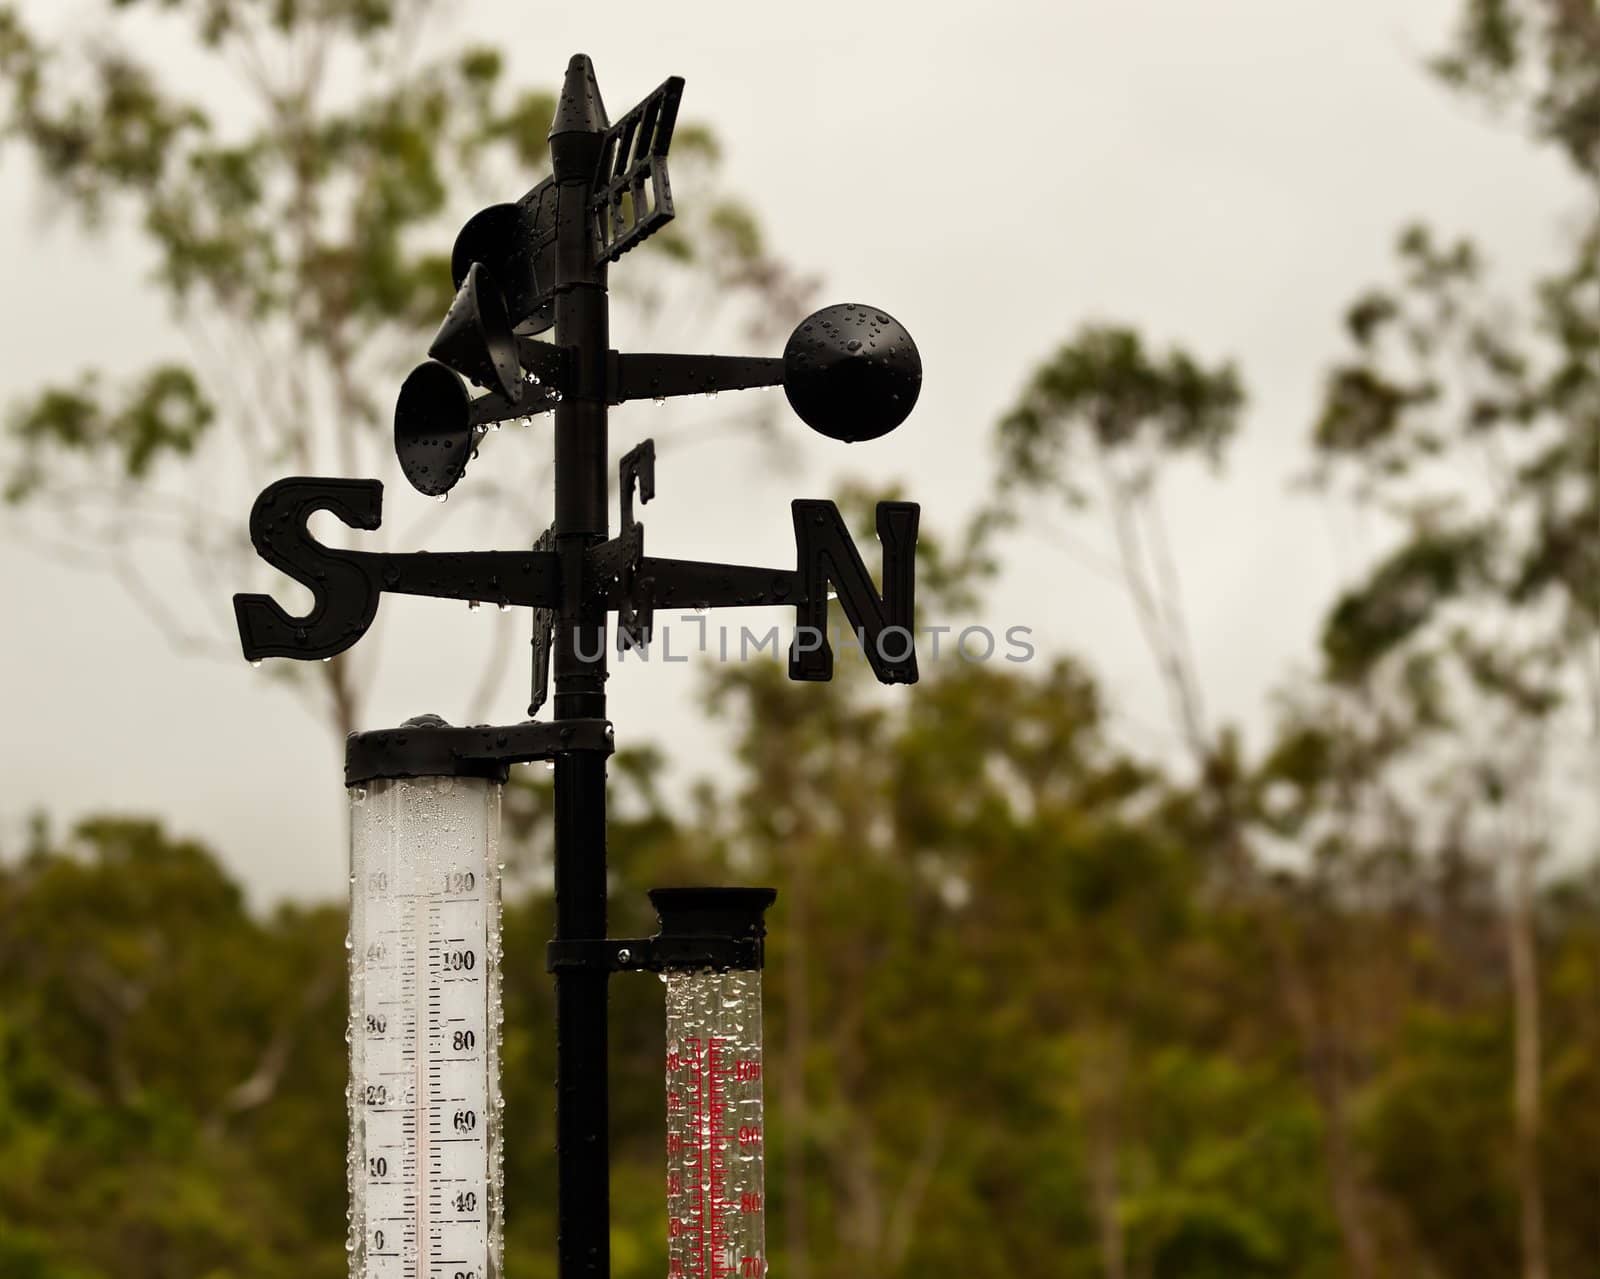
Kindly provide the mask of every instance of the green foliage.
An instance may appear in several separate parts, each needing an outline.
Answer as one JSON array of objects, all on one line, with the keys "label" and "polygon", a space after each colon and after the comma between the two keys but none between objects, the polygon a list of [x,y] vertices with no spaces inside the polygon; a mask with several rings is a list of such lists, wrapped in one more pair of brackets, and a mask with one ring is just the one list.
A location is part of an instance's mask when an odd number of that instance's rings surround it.
[{"label": "green foliage", "polygon": [[[267,921],[248,916],[238,892],[199,845],[167,839],[154,824],[107,819],[84,823],[60,851],[37,850],[0,877],[0,970],[8,974],[0,1014],[0,1079],[0,1218],[25,1230],[12,1247],[47,1274],[265,1276],[284,1272],[285,1258],[298,1273],[333,1276],[342,1270],[343,1167],[303,1157],[304,1149],[343,1126],[342,1071],[326,1047],[343,1033],[340,911],[284,911]],[[297,1096],[297,1106],[263,1110],[282,1084]]]},{"label": "green foliage", "polygon": [[1600,180],[1600,11],[1591,0],[1465,0],[1451,46],[1433,65],[1446,82],[1503,105],[1511,103],[1524,109],[1536,134],[1559,145],[1575,168],[1590,181]]},{"label": "green foliage", "polygon": [[[1536,285],[1523,315],[1487,289],[1480,255],[1466,241],[1444,246],[1424,227],[1410,227],[1399,237],[1400,286],[1363,293],[1346,314],[1355,352],[1331,373],[1313,438],[1320,480],[1400,520],[1401,543],[1335,606],[1323,638],[1330,671],[1338,680],[1369,676],[1384,657],[1421,646],[1453,652],[1477,691],[1511,695],[1531,710],[1527,689],[1539,685],[1538,699],[1578,694],[1572,663],[1600,628],[1600,375],[1600,229],[1598,222],[1575,244],[1571,266]],[[1548,673],[1511,681],[1470,633],[1434,625],[1450,601],[1482,618],[1519,613],[1520,650]]]},{"label": "green foliage", "polygon": [[1376,569],[1362,587],[1340,597],[1328,615],[1322,640],[1330,677],[1343,682],[1369,674],[1374,665],[1413,637],[1439,610],[1468,590],[1480,573],[1487,551],[1487,540],[1479,529],[1419,532]]},{"label": "green foliage", "polygon": [[[1400,1063],[1374,1095],[1370,1125],[1376,1183],[1406,1196],[1413,1230],[1426,1242],[1426,1252],[1450,1273],[1516,1273],[1518,1256],[1517,1231],[1509,1166],[1510,1135],[1501,1102],[1510,1092],[1510,1043],[1499,1017],[1445,1016],[1430,1012],[1417,1015],[1403,1033]],[[1478,1160],[1481,1174],[1468,1179],[1452,1174],[1462,1160]]]},{"label": "green foliage", "polygon": [[123,405],[111,411],[97,398],[91,398],[98,387],[92,381],[81,391],[49,390],[11,419],[12,434],[24,445],[25,459],[6,487],[7,501],[21,501],[46,481],[41,457],[51,449],[69,452],[114,451],[122,469],[131,480],[144,479],[163,452],[183,457],[191,455],[215,419],[215,410],[187,367],[159,366],[141,378],[127,391]]},{"label": "green foliage", "polygon": [[9,6],[0,17],[0,137],[26,149],[67,210],[94,224],[133,217],[156,254],[156,281],[180,318],[199,329],[212,361],[153,370],[110,403],[90,405],[81,391],[93,374],[66,390],[47,389],[12,413],[13,498],[44,496],[71,481],[60,473],[63,451],[110,462],[109,475],[146,481],[160,456],[193,452],[202,429],[221,417],[230,444],[308,456],[317,408],[303,371],[292,374],[293,406],[276,417],[271,402],[240,406],[236,387],[257,373],[282,381],[282,370],[253,369],[280,340],[301,364],[320,363],[344,431],[373,427],[383,414],[365,385],[367,351],[396,332],[417,346],[448,305],[451,289],[446,260],[416,245],[450,235],[448,219],[476,180],[517,168],[537,178],[554,98],[506,85],[498,53],[474,47],[446,51],[402,77],[371,70],[336,100],[327,83],[330,65],[359,53],[371,67],[399,61],[403,43],[436,6],[417,0],[257,4],[216,0],[168,0],[158,6],[118,3],[116,10],[156,7],[193,21],[210,59],[240,84],[244,118],[220,118],[209,104],[146,62],[129,42],[95,41],[60,49],[42,46]]},{"label": "green foliage", "polygon": [[1158,356],[1147,351],[1138,333],[1126,328],[1087,326],[1036,371],[1020,402],[1002,418],[998,435],[1005,482],[1030,488],[1058,489],[1080,502],[1084,495],[1077,473],[1084,460],[1097,454],[1145,457],[1194,453],[1216,463],[1236,427],[1245,396],[1238,375],[1230,364],[1208,369],[1181,349]]}]

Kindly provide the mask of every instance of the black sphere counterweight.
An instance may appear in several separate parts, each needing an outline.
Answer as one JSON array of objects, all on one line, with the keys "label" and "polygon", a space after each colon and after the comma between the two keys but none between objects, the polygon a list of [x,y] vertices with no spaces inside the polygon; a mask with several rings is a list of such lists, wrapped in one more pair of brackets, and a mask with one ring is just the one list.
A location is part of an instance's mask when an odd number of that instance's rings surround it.
[{"label": "black sphere counterweight", "polygon": [[783,354],[785,392],[794,411],[817,432],[846,443],[880,438],[903,423],[915,405],[921,388],[922,368],[919,353],[907,330],[883,310],[861,304],[839,304],[822,309],[801,322],[790,339]]}]

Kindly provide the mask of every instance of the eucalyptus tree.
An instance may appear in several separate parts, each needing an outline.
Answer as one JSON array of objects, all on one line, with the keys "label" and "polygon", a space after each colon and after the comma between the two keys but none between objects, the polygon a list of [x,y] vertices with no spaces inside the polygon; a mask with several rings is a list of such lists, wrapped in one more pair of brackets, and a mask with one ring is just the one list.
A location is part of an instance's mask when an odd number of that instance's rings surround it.
[{"label": "eucalyptus tree", "polygon": [[1540,1279],[1585,1264],[1548,1237],[1542,1160],[1546,1051],[1541,1015],[1537,874],[1542,861],[1593,858],[1596,815],[1589,801],[1600,745],[1600,198],[1600,7],[1588,0],[1468,0],[1435,70],[1447,84],[1508,116],[1563,156],[1581,194],[1574,221],[1557,237],[1566,261],[1542,278],[1509,289],[1495,280],[1484,248],[1413,225],[1398,238],[1398,280],[1357,297],[1346,313],[1349,350],[1329,377],[1313,438],[1319,480],[1380,514],[1389,548],[1330,611],[1322,638],[1329,684],[1347,709],[1409,700],[1422,711],[1396,745],[1391,771],[1410,770],[1410,814],[1497,867],[1503,882],[1515,1056],[1512,1102],[1523,1279]]}]

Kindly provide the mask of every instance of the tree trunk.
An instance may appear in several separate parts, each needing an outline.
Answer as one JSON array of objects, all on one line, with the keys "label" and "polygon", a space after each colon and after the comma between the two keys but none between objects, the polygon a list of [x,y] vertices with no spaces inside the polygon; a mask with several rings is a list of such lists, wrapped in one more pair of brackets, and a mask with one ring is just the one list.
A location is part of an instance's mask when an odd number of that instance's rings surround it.
[{"label": "tree trunk", "polygon": [[1265,942],[1277,990],[1296,1038],[1306,1077],[1323,1126],[1323,1152],[1331,1203],[1350,1279],[1375,1279],[1381,1273],[1377,1245],[1368,1219],[1366,1186],[1351,1137],[1347,1107],[1344,1057],[1336,1013],[1320,1008],[1313,980],[1285,924],[1284,909],[1252,881],[1253,859],[1247,847],[1229,794],[1221,787],[1217,792],[1234,879],[1242,886],[1242,900]]},{"label": "tree trunk", "polygon": [[[1345,1083],[1337,1029],[1319,1012],[1310,979],[1273,901],[1259,899],[1254,872],[1255,862],[1227,779],[1214,770],[1216,745],[1202,706],[1200,678],[1188,639],[1177,574],[1166,539],[1159,502],[1151,490],[1139,496],[1103,453],[1099,458],[1122,569],[1147,644],[1168,689],[1174,723],[1194,761],[1200,786],[1211,790],[1217,802],[1221,837],[1234,887],[1248,911],[1261,922],[1278,990],[1298,1039],[1312,1093],[1325,1128],[1324,1154],[1332,1202],[1350,1279],[1375,1279],[1379,1272],[1376,1244],[1367,1219],[1365,1188],[1350,1136],[1344,1101]],[[1108,1274],[1120,1277],[1125,1266],[1119,1234],[1114,1243],[1107,1234],[1102,1215],[1102,1253]],[[1149,521],[1154,553],[1147,558],[1138,516],[1140,500]]]},{"label": "tree trunk", "polygon": [[1285,935],[1281,916],[1267,903],[1258,914],[1270,947],[1279,990],[1297,1036],[1306,1073],[1324,1127],[1323,1149],[1330,1196],[1350,1279],[1374,1279],[1379,1273],[1377,1250],[1367,1218],[1363,1180],[1350,1137],[1343,1069],[1337,1033],[1326,1027],[1328,1019],[1319,1013],[1315,994],[1290,938]]},{"label": "tree trunk", "polygon": [[1515,1123],[1516,1167],[1522,1250],[1522,1279],[1548,1279],[1540,1152],[1541,1123],[1542,1052],[1536,942],[1533,867],[1536,850],[1525,841],[1518,850],[1506,931],[1514,1022],[1514,1069],[1513,1100]]},{"label": "tree trunk", "polygon": [[1371,1279],[1378,1274],[1377,1250],[1367,1221],[1362,1182],[1350,1140],[1342,1077],[1336,1063],[1326,1062],[1312,1069],[1321,1077],[1314,1080],[1324,1121],[1324,1147],[1336,1220],[1353,1279]]},{"label": "tree trunk", "polygon": [[1120,1151],[1119,1094],[1124,1062],[1113,1036],[1090,1035],[1085,1044],[1080,1075],[1092,1207],[1097,1229],[1102,1271],[1105,1279],[1127,1279],[1126,1241],[1120,1214]]}]

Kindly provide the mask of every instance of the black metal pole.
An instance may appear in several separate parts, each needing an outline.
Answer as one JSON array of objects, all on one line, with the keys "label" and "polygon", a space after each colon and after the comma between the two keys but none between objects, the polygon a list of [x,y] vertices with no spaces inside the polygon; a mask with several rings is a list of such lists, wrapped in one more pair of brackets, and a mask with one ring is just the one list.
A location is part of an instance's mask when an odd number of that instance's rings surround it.
[{"label": "black metal pole", "polygon": [[[605,365],[609,342],[605,268],[595,262],[588,208],[606,118],[589,60],[581,54],[571,59],[550,136],[553,171],[559,190],[554,338],[574,360],[569,389],[555,409],[554,551],[560,556],[562,591],[553,644],[554,720],[605,718],[606,609],[588,589],[586,552],[607,537],[607,416]],[[555,979],[557,1056],[558,1253],[560,1279],[605,1279],[609,1276],[608,973],[593,970],[558,972]],[[558,756],[555,763],[555,940],[606,937],[606,758],[600,751],[578,751]]]}]

